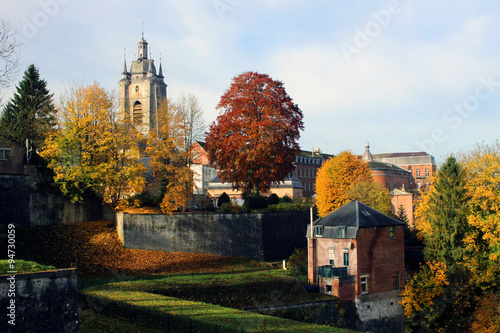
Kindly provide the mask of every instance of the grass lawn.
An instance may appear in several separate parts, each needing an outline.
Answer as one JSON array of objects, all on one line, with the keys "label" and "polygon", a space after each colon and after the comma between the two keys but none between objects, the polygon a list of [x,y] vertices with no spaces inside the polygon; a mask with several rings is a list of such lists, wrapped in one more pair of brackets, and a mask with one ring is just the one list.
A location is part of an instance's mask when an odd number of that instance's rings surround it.
[{"label": "grass lawn", "polygon": [[122,332],[122,333],[129,332],[152,333],[162,333],[166,330],[160,329],[156,329],[149,327],[140,323],[133,323],[101,313],[96,313],[91,310],[88,309],[80,311],[81,327],[81,333],[99,333]]},{"label": "grass lawn", "polygon": [[0,260],[0,274],[7,274],[8,271],[15,271],[18,273],[32,273],[51,270],[57,270],[54,266],[42,265],[32,261],[19,260],[15,259],[13,263],[13,267],[11,267],[8,260]]},{"label": "grass lawn", "polygon": [[[265,271],[229,274],[211,274],[187,275],[149,278],[142,280],[137,280],[112,284],[113,288],[132,291],[141,291],[161,295],[176,297],[194,301],[209,303],[237,309],[243,309],[251,307],[307,302],[319,299],[332,299],[326,295],[313,296],[305,291],[299,281],[286,275],[284,270],[267,270]],[[95,287],[91,290],[110,289],[109,284],[99,287]]]},{"label": "grass lawn", "polygon": [[96,290],[88,289],[83,293],[88,297],[87,303],[96,305],[97,312],[115,318],[125,318],[132,321],[141,322],[147,322],[148,327],[165,330],[168,326],[173,332],[190,332],[192,328],[194,332],[216,332],[216,324],[219,332],[229,331],[238,332],[331,332],[354,332],[349,330],[320,325],[311,324],[273,317],[255,314],[216,305],[192,301],[161,295],[138,291],[116,290],[113,285],[109,285],[109,289],[100,288]]},{"label": "grass lawn", "polygon": [[[91,316],[103,316],[100,320],[109,321],[109,317],[132,321],[134,325],[142,325],[156,329],[163,329],[168,326],[174,332],[189,332],[193,327],[193,332],[215,332],[217,327],[217,332],[235,332],[239,330],[246,332],[353,332],[348,330],[288,320],[241,311],[248,307],[305,302],[315,300],[311,295],[305,292],[299,281],[286,275],[284,270],[270,270],[266,271],[226,274],[179,275],[164,277],[150,277],[140,280],[113,283],[94,286],[83,290],[82,294],[89,298],[85,302],[90,308],[94,306],[97,310]],[[83,310],[82,325],[95,325],[85,318],[89,310]],[[332,297],[322,295],[323,299]],[[109,325],[115,325],[112,321]]]}]

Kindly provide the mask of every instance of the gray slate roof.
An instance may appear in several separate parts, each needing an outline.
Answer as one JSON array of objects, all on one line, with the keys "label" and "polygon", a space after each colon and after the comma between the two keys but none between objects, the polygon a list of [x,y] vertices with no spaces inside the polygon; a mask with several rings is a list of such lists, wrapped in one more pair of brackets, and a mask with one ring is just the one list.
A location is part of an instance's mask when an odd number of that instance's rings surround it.
[{"label": "gray slate roof", "polygon": [[[331,213],[313,222],[313,227],[324,226],[323,231],[322,238],[339,238],[339,228],[345,228],[345,234],[343,238],[355,239],[359,228],[383,227],[403,225],[405,224],[376,210],[356,200],[354,200]],[[306,237],[311,237],[311,228],[309,224],[307,228]]]},{"label": "gray slate roof", "polygon": [[331,213],[317,220],[313,225],[334,226],[351,226],[360,228],[390,226],[403,225],[403,223],[376,210],[356,200],[354,200]]}]

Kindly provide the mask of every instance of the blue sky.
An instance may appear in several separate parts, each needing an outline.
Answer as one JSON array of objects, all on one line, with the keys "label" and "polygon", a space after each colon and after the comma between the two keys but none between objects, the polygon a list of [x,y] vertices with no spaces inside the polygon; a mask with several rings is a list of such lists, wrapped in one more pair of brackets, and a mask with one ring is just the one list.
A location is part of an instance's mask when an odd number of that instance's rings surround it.
[{"label": "blue sky", "polygon": [[[202,105],[207,125],[213,122],[218,114],[215,107],[234,76],[249,70],[269,74],[273,79],[282,80],[288,93],[303,111],[305,127],[300,140],[302,149],[318,148],[333,154],[346,149],[362,155],[365,142],[369,140],[372,153],[426,151],[441,161],[446,154],[469,149],[477,142],[490,143],[500,137],[500,3],[496,1],[381,1],[217,0],[197,1],[61,0],[2,1],[0,5],[1,16],[9,20],[24,43],[20,51],[24,69],[34,62],[56,98],[76,81],[89,84],[97,80],[104,88],[117,90],[123,67],[124,48],[128,66],[137,56],[137,46],[144,21],[144,34],[156,63],[161,60],[168,87],[168,95],[175,100],[181,93],[194,94]],[[4,99],[11,97],[11,91],[4,91]]]}]

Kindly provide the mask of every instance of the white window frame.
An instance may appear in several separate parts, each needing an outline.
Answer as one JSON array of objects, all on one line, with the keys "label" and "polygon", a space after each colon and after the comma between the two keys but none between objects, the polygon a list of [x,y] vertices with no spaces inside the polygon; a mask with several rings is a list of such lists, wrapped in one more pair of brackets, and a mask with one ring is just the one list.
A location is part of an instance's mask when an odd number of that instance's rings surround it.
[{"label": "white window frame", "polygon": [[[360,277],[360,288],[361,294],[368,294],[368,279],[369,275],[363,275],[361,276]],[[366,287],[364,289],[363,291],[363,286]]]}]

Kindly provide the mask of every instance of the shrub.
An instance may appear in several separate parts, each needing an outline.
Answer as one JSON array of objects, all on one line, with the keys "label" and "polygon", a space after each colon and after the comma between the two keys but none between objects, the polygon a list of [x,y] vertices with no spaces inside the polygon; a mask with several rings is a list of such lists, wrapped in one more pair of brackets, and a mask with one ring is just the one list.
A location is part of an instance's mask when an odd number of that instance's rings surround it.
[{"label": "shrub", "polygon": [[136,207],[141,207],[145,206],[150,207],[154,207],[159,206],[162,200],[161,196],[157,196],[146,193],[144,193],[140,194],[134,195],[132,199],[131,198],[132,204]]},{"label": "shrub", "polygon": [[307,275],[307,266],[308,265],[307,260],[307,253],[306,249],[299,249],[295,248],[293,253],[290,255],[288,263],[288,268],[291,274],[297,276]]},{"label": "shrub", "polygon": [[298,211],[306,211],[310,209],[311,205],[309,202],[291,201],[293,202],[282,203],[280,202],[279,204],[273,205],[268,206],[267,211],[270,212],[277,212]]},{"label": "shrub", "polygon": [[217,205],[219,208],[225,203],[230,203],[230,199],[226,192],[223,192],[219,197],[217,201]]},{"label": "shrub", "polygon": [[249,211],[262,209],[267,208],[268,204],[266,198],[259,195],[249,197],[245,198],[244,207]]},{"label": "shrub", "polygon": [[245,212],[245,208],[236,204],[230,202],[228,203],[223,203],[220,208],[219,211],[219,212],[224,213],[240,213]]},{"label": "shrub", "polygon": [[282,197],[279,202],[282,203],[291,203],[293,202],[292,198],[291,198],[287,195],[286,195]]},{"label": "shrub", "polygon": [[268,205],[272,205],[277,204],[280,202],[280,199],[277,194],[274,193],[269,196],[267,202],[268,200]]}]

